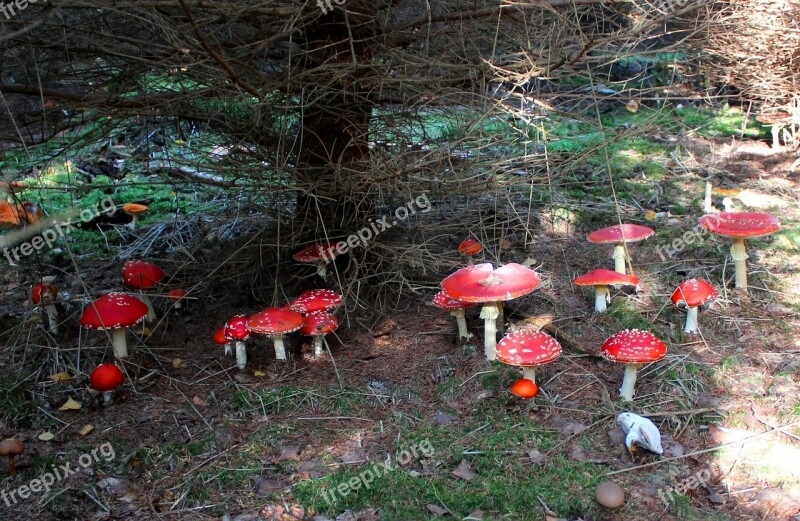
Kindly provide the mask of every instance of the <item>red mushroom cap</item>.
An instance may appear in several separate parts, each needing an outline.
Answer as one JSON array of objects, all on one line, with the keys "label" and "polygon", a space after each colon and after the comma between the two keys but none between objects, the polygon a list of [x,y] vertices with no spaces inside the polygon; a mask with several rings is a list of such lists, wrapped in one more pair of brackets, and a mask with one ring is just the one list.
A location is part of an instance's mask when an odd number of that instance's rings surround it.
[{"label": "red mushroom cap", "polygon": [[463,268],[447,277],[442,283],[442,289],[450,297],[461,301],[474,303],[493,302],[510,300],[529,293],[538,287],[541,281],[534,271],[522,265],[511,263],[494,269],[491,263],[484,263]]},{"label": "red mushroom cap", "polygon": [[305,314],[317,311],[326,311],[341,304],[343,297],[334,291],[327,289],[315,289],[306,291],[294,299],[289,306],[290,309],[296,312]]},{"label": "red mushroom cap", "polygon": [[481,252],[483,249],[482,245],[477,240],[473,239],[466,239],[459,244],[458,251],[462,254],[468,256],[475,255]]},{"label": "red mushroom cap", "polygon": [[288,309],[280,308],[268,308],[260,312],[251,316],[247,323],[248,329],[253,332],[272,335],[290,333],[296,331],[302,327],[303,323],[303,316],[297,312]]},{"label": "red mushroom cap", "polygon": [[225,328],[224,326],[217,329],[214,334],[213,339],[216,344],[223,345],[228,343],[228,339],[225,336]]},{"label": "red mushroom cap", "polygon": [[99,391],[104,392],[113,390],[122,385],[124,378],[122,371],[115,364],[99,364],[93,371],[90,376],[90,384],[93,389]]},{"label": "red mushroom cap", "polygon": [[227,321],[224,327],[224,337],[229,341],[242,341],[248,339],[251,331],[247,328],[248,317],[245,315],[236,315]]},{"label": "red mushroom cap", "polygon": [[463,309],[471,307],[475,305],[474,303],[466,302],[453,298],[442,291],[439,291],[433,299],[433,305],[439,308],[448,310]]},{"label": "red mushroom cap", "polygon": [[188,295],[188,294],[185,290],[178,288],[167,291],[167,296],[171,301],[175,302],[179,301]]},{"label": "red mushroom cap", "polygon": [[677,305],[682,302],[688,307],[697,307],[711,300],[716,299],[718,295],[713,287],[708,283],[702,280],[701,279],[688,279],[680,283],[673,294],[671,298],[673,304]]},{"label": "red mushroom cap", "polygon": [[48,303],[56,299],[58,291],[55,286],[41,282],[34,285],[32,289],[31,300],[33,304]]},{"label": "red mushroom cap", "polygon": [[755,238],[769,235],[778,231],[782,227],[779,219],[767,213],[749,212],[721,212],[721,213],[705,215],[699,219],[699,223],[710,232],[721,236],[737,238]]},{"label": "red mushroom cap", "polygon": [[538,393],[538,386],[530,379],[523,378],[518,380],[511,386],[510,391],[513,394],[521,398],[528,399],[534,398]]},{"label": "red mushroom cap", "polygon": [[165,274],[163,270],[154,264],[143,261],[129,261],[124,264],[122,274],[124,285],[130,288],[143,290],[152,288],[156,285],[164,278]]},{"label": "red mushroom cap", "polygon": [[338,328],[339,323],[337,317],[324,311],[318,311],[308,314],[303,320],[303,324],[299,331],[303,335],[310,336],[325,335],[334,331]]},{"label": "red mushroom cap", "polygon": [[328,262],[337,256],[337,249],[335,243],[321,243],[323,244],[313,245],[297,252],[293,255],[293,259],[298,262],[307,263],[315,263],[321,261]]},{"label": "red mushroom cap", "polygon": [[587,237],[590,242],[597,243],[608,243],[635,242],[645,239],[653,235],[654,231],[649,227],[633,224],[623,224],[608,227],[592,232]]},{"label": "red mushroom cap", "polygon": [[603,345],[600,354],[608,360],[616,362],[637,364],[654,362],[663,359],[666,354],[666,345],[658,338],[650,332],[633,329],[620,331],[609,337]]},{"label": "red mushroom cap", "polygon": [[507,334],[496,346],[497,361],[510,365],[524,367],[543,365],[552,361],[559,357],[562,351],[560,344],[553,338],[540,330],[523,329]]},{"label": "red mushroom cap", "polygon": [[618,273],[619,272],[603,269],[596,269],[586,274],[578,277],[573,280],[574,284],[588,286],[617,284],[618,285],[636,285],[640,282],[637,276]]},{"label": "red mushroom cap", "polygon": [[81,326],[92,329],[116,329],[129,327],[138,323],[145,318],[148,311],[147,305],[133,296],[123,293],[109,293],[100,297],[88,305],[80,319]]}]

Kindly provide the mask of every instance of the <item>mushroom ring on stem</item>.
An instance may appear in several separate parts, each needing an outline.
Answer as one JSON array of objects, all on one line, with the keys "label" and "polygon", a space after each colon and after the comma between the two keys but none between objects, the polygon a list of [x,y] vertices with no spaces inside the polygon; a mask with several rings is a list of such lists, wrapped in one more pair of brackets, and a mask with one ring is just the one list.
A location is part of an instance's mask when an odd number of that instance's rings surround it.
[{"label": "mushroom ring on stem", "polygon": [[224,335],[225,339],[231,342],[235,342],[235,349],[237,366],[240,370],[246,367],[247,358],[245,341],[249,338],[251,332],[247,326],[248,318],[246,315],[236,315],[227,321],[224,327]]},{"label": "mushroom ring on stem", "polygon": [[671,297],[671,302],[677,306],[684,305],[687,307],[687,316],[684,331],[686,333],[698,333],[698,307],[717,298],[717,293],[711,285],[704,281],[699,279],[687,279],[678,285]]},{"label": "mushroom ring on stem", "polygon": [[496,320],[500,314],[499,308],[503,301],[511,300],[530,293],[540,285],[541,281],[536,273],[530,268],[514,263],[507,264],[495,269],[490,262],[465,267],[448,276],[442,283],[442,289],[446,295],[458,300],[471,303],[479,303],[483,304],[480,316],[485,321],[484,326],[485,332],[484,344],[486,358],[491,361],[497,357],[495,351],[497,343],[496,335],[497,329]]},{"label": "mushroom ring on stem", "polygon": [[646,239],[654,234],[654,231],[649,227],[633,224],[622,224],[608,227],[592,232],[587,237],[590,242],[597,243],[614,243],[615,245],[613,256],[615,263],[615,271],[622,274],[626,274],[626,262],[628,258],[625,245],[627,243],[640,241]]},{"label": "mushroom ring on stem", "polygon": [[746,290],[748,286],[746,261],[748,257],[745,250],[744,239],[751,239],[770,235],[780,230],[781,224],[777,218],[767,213],[749,212],[722,212],[720,213],[706,215],[700,218],[699,223],[711,233],[720,236],[732,238],[733,242],[731,249],[731,255],[735,264],[735,288]]},{"label": "mushroom ring on stem", "polygon": [[251,332],[268,335],[273,339],[275,350],[276,360],[287,360],[283,337],[284,335],[298,330],[303,326],[303,315],[285,307],[283,308],[268,308],[258,313],[251,316],[247,323],[247,327]]},{"label": "mushroom ring on stem", "polygon": [[522,378],[536,383],[536,367],[552,362],[560,356],[562,352],[561,345],[553,338],[542,331],[527,328],[515,331],[508,334],[498,343],[496,351],[498,361],[508,365],[522,367],[523,371]]},{"label": "mushroom ring on stem", "polygon": [[433,305],[441,309],[449,310],[451,315],[456,318],[457,322],[459,338],[461,340],[469,340],[473,335],[468,332],[465,316],[465,309],[473,306],[476,304],[460,301],[449,296],[440,290],[435,296],[433,300]]},{"label": "mushroom ring on stem", "polygon": [[150,289],[154,287],[164,278],[165,274],[163,270],[154,264],[143,261],[137,260],[135,261],[129,261],[124,264],[122,272],[123,283],[126,287],[140,291],[139,299],[147,305],[148,309],[147,320],[152,322],[156,317],[151,301],[148,296],[144,294],[144,290]]},{"label": "mushroom ring on stem", "polygon": [[137,324],[143,320],[147,314],[148,308],[142,301],[133,296],[122,293],[110,293],[100,297],[88,305],[80,319],[80,325],[86,328],[101,330],[110,330],[112,335],[113,349],[116,358],[124,358],[128,356],[126,337],[126,328]]},{"label": "mushroom ring on stem", "polygon": [[595,310],[598,312],[605,312],[608,304],[611,300],[609,285],[631,285],[636,286],[639,282],[638,276],[632,275],[628,275],[614,271],[603,269],[596,269],[587,274],[575,278],[573,282],[577,285],[588,286],[594,286],[595,292]]},{"label": "mushroom ring on stem", "polygon": [[330,314],[326,311],[315,311],[304,317],[302,326],[299,331],[302,335],[314,337],[314,354],[318,357],[324,355],[323,344],[323,336],[333,332],[338,328],[339,322],[335,315]]},{"label": "mushroom ring on stem", "polygon": [[600,354],[607,360],[625,364],[625,372],[622,385],[620,389],[620,395],[624,401],[633,401],[637,370],[644,364],[655,362],[663,359],[666,355],[666,345],[652,333],[636,329],[619,331],[608,338],[601,348]]}]

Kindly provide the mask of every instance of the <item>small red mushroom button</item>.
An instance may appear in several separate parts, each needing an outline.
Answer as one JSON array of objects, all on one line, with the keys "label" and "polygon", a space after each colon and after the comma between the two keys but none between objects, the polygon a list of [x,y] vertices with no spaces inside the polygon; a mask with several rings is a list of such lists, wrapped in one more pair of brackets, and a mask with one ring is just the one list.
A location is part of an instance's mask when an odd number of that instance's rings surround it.
[{"label": "small red mushroom button", "polygon": [[713,287],[708,283],[699,279],[687,279],[678,285],[671,298],[672,303],[678,306],[683,305],[687,307],[687,316],[685,324],[684,332],[691,334],[698,333],[698,307],[717,298],[717,293]]},{"label": "small red mushroom button", "polygon": [[112,400],[112,391],[121,386],[125,380],[122,372],[115,364],[99,364],[90,375],[90,384],[93,389],[102,393],[104,398],[104,403],[109,404]]}]

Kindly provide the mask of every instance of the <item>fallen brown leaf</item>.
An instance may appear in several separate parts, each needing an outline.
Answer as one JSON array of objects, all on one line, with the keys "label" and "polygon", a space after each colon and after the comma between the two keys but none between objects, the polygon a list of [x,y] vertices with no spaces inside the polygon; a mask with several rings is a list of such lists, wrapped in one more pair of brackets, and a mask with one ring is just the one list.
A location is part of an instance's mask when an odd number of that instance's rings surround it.
[{"label": "fallen brown leaf", "polygon": [[462,459],[462,460],[456,469],[452,473],[453,475],[466,481],[471,481],[475,477],[475,473],[470,465],[466,459]]},{"label": "fallen brown leaf", "polygon": [[426,507],[428,511],[435,515],[440,516],[445,516],[450,514],[450,511],[437,505],[433,504],[428,504]]}]

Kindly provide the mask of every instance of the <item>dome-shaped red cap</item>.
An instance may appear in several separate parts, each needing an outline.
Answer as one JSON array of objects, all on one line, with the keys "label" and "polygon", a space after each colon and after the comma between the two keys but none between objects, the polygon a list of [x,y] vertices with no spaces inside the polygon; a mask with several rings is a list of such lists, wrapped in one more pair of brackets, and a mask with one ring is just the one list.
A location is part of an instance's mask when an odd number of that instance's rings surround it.
[{"label": "dome-shaped red cap", "polygon": [[248,318],[246,315],[236,315],[227,321],[224,327],[224,337],[230,341],[240,341],[247,340],[250,335],[250,331],[247,326]]},{"label": "dome-shaped red cap", "polygon": [[186,291],[180,288],[176,288],[168,291],[167,296],[170,300],[174,302],[178,302],[188,295]]},{"label": "dome-shaped red cap", "polygon": [[637,285],[639,281],[638,277],[634,275],[622,274],[614,271],[603,269],[596,269],[586,274],[578,277],[573,280],[574,284],[579,285],[593,286],[598,285]]},{"label": "dome-shaped red cap", "polygon": [[102,296],[87,306],[80,320],[81,326],[92,329],[115,329],[129,327],[136,324],[145,318],[148,311],[147,305],[133,296],[123,293],[109,293]]},{"label": "dome-shaped red cap", "polygon": [[539,286],[541,281],[534,271],[527,267],[514,263],[507,264],[494,270],[492,263],[484,263],[463,268],[447,277],[442,283],[442,289],[449,296],[461,301],[474,303],[493,302],[510,300],[531,292]]},{"label": "dome-shaped red cap", "polygon": [[622,224],[608,227],[592,232],[588,236],[589,241],[595,243],[606,243],[635,242],[645,239],[653,235],[654,231],[649,227],[633,224]]},{"label": "dome-shaped red cap", "polygon": [[708,283],[702,280],[693,278],[694,279],[688,279],[680,283],[671,297],[672,303],[677,305],[682,302],[688,307],[697,307],[709,301],[717,298],[717,293],[713,287]]},{"label": "dome-shaped red cap", "polygon": [[723,212],[715,214],[709,214],[699,218],[699,223],[710,232],[722,236],[737,238],[755,238],[769,235],[780,230],[781,226],[779,219],[767,213],[749,212]]},{"label": "dome-shaped red cap", "polygon": [[90,376],[90,384],[93,389],[99,391],[104,392],[113,390],[122,385],[124,378],[122,371],[115,364],[99,364],[93,371]]},{"label": "dome-shaped red cap", "polygon": [[225,336],[225,328],[224,326],[217,329],[214,334],[213,339],[216,344],[223,345],[228,343],[228,339]]},{"label": "dome-shaped red cap", "polygon": [[311,313],[304,317],[302,326],[299,331],[303,335],[310,336],[325,335],[334,331],[338,328],[339,322],[336,316],[326,312],[327,311],[317,311]]},{"label": "dome-shaped red cap", "polygon": [[47,303],[56,299],[58,291],[56,287],[46,283],[41,282],[34,285],[32,289],[31,300],[33,304]]},{"label": "dome-shaped red cap", "polygon": [[518,380],[511,386],[510,391],[513,394],[524,399],[530,399],[535,397],[538,393],[538,386],[530,379],[523,378]]},{"label": "dome-shaped red cap", "polygon": [[524,367],[543,365],[552,361],[559,357],[562,351],[560,344],[553,338],[540,330],[526,329],[521,329],[508,334],[496,345],[496,356],[498,361],[510,365]]},{"label": "dome-shaped red cap", "polygon": [[459,244],[458,251],[462,254],[468,256],[475,255],[481,252],[483,249],[482,245],[477,240],[473,239],[466,239]]},{"label": "dome-shaped red cap", "polygon": [[471,307],[475,305],[474,303],[465,302],[451,297],[442,291],[437,293],[433,299],[433,304],[439,308],[448,310],[463,309]]},{"label": "dome-shaped red cap", "polygon": [[620,331],[609,337],[603,345],[600,354],[608,360],[616,362],[637,364],[654,362],[663,359],[666,354],[666,345],[658,338],[650,332],[633,329]]},{"label": "dome-shaped red cap", "polygon": [[305,314],[317,311],[326,311],[341,304],[343,297],[334,291],[327,289],[315,289],[306,291],[292,301],[290,305],[290,309],[296,312]]},{"label": "dome-shaped red cap", "polygon": [[130,288],[143,290],[152,288],[156,285],[164,278],[165,274],[163,270],[154,264],[139,260],[135,261],[129,261],[124,264],[122,272],[122,276],[124,285]]},{"label": "dome-shaped red cap", "polygon": [[298,262],[309,263],[314,263],[320,261],[329,261],[337,256],[337,249],[335,243],[321,243],[323,244],[313,245],[308,247],[297,252],[293,255],[293,259]]},{"label": "dome-shaped red cap", "polygon": [[268,308],[260,312],[251,316],[247,323],[249,330],[256,333],[267,334],[271,335],[289,333],[296,331],[302,327],[303,323],[303,316],[297,312],[283,308]]}]

